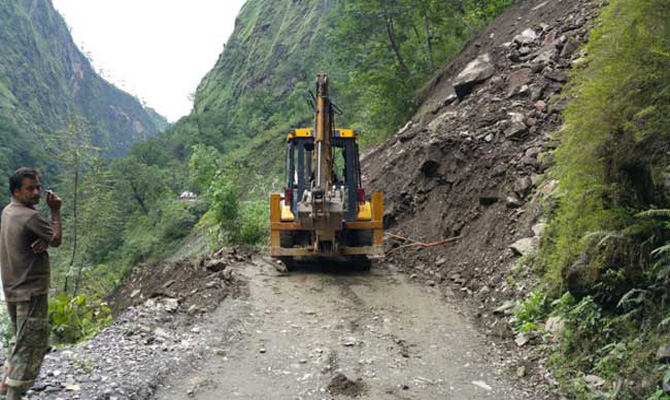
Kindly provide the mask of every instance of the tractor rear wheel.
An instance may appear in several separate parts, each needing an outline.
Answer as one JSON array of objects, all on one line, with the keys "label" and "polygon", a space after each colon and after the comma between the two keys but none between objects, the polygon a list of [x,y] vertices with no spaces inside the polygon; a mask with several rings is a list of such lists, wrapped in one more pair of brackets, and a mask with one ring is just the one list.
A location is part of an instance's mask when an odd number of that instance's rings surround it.
[{"label": "tractor rear wheel", "polygon": [[293,257],[289,256],[283,256],[285,257],[280,257],[279,259],[284,265],[287,272],[292,272],[295,268],[295,261]]},{"label": "tractor rear wheel", "polygon": [[370,272],[372,265],[372,260],[371,260],[365,256],[352,256],[347,259],[347,265],[351,270],[359,272]]}]

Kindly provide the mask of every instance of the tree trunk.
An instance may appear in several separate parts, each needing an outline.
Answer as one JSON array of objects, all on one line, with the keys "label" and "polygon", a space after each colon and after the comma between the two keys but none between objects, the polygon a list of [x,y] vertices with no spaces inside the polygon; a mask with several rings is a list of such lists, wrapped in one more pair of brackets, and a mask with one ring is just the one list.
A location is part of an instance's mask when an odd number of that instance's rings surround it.
[{"label": "tree trunk", "polygon": [[78,267],[77,277],[75,281],[75,285],[73,295],[73,297],[76,297],[77,295],[80,284],[82,272],[83,270],[83,262],[80,262],[79,269]]},{"label": "tree trunk", "polygon": [[133,192],[133,196],[138,203],[140,207],[145,215],[148,215],[149,211],[146,206],[144,202],[144,198],[139,194],[139,192],[135,186],[131,182],[130,187]]},{"label": "tree trunk", "polygon": [[434,66],[433,54],[432,41],[432,36],[431,32],[430,23],[427,11],[425,7],[423,11],[424,13],[424,18],[426,34],[426,39],[428,51],[429,59],[429,68],[432,73]]},{"label": "tree trunk", "polygon": [[400,51],[395,32],[393,18],[387,15],[386,22],[387,34],[388,34],[392,49],[395,55],[397,61],[404,73],[406,73],[409,77],[410,72]]},{"label": "tree trunk", "polygon": [[64,291],[67,295],[68,291],[69,277],[69,273],[73,266],[75,261],[77,248],[77,209],[78,187],[79,173],[78,169],[75,169],[74,191],[73,202],[73,214],[74,218],[73,221],[74,225],[73,230],[73,249],[70,263],[66,272],[64,287]]}]

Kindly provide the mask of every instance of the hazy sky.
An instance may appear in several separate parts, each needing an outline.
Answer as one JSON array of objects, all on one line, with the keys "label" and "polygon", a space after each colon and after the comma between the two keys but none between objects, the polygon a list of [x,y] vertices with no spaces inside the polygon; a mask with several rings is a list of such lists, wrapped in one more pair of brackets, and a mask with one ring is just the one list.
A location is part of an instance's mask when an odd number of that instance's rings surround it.
[{"label": "hazy sky", "polygon": [[189,94],[194,92],[200,80],[214,65],[234,27],[234,21],[245,0],[52,0],[55,6],[71,28],[75,41],[80,48],[92,57],[95,69],[103,72],[103,76],[117,86],[138,97],[173,122],[190,112],[192,104],[188,99]]}]

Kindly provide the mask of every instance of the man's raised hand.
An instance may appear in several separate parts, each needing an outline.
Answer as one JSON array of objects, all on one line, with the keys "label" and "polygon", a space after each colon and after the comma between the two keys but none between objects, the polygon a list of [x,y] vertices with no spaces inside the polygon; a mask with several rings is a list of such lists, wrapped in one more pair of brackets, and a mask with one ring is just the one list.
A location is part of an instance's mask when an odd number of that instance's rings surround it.
[{"label": "man's raised hand", "polygon": [[61,207],[62,203],[62,201],[60,197],[52,191],[48,190],[50,191],[47,191],[46,202],[49,208],[53,211],[59,211]]}]

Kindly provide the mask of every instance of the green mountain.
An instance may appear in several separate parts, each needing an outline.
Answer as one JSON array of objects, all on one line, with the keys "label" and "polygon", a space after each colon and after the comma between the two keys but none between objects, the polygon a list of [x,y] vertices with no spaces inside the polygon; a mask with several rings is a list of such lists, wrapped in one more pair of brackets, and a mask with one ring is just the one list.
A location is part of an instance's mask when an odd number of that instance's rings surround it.
[{"label": "green mountain", "polygon": [[90,127],[93,144],[101,148],[103,155],[114,157],[123,156],[133,143],[155,135],[167,126],[166,120],[154,111],[142,106],[138,100],[107,82],[96,74],[88,60],[75,45],[65,22],[54,8],[50,0],[0,0],[0,170],[9,172],[18,165],[27,164],[44,166],[49,164],[44,143],[50,134],[63,129],[66,120],[73,114],[82,116]]},{"label": "green mountain", "polygon": [[420,102],[421,88],[440,71],[443,63],[456,53],[475,32],[509,5],[511,0],[462,1],[428,0],[423,1],[397,0],[386,2],[367,0],[344,1],[336,0],[248,0],[238,15],[235,28],[216,64],[201,82],[196,92],[193,112],[179,123],[162,139],[170,142],[165,148],[179,158],[187,158],[193,145],[202,144],[214,147],[231,161],[239,163],[257,173],[277,174],[281,171],[283,134],[292,127],[310,124],[314,113],[304,100],[318,73],[328,72],[330,78],[332,97],[344,113],[338,117],[338,124],[352,126],[363,131],[365,145],[373,144],[391,136],[412,116]]},{"label": "green mountain", "polygon": [[339,75],[340,84],[344,84],[343,67],[331,63],[332,51],[328,47],[328,35],[337,20],[334,11],[334,2],[329,0],[317,0],[296,2],[292,0],[265,1],[251,0],[245,4],[237,18],[235,29],[213,69],[202,80],[197,90],[192,118],[196,120],[201,135],[205,137],[204,143],[213,145],[226,153],[236,150],[247,159],[253,159],[261,152],[266,160],[270,151],[278,149],[283,130],[311,120],[311,111],[304,100],[308,88],[312,87],[317,72],[327,71],[332,75]]}]

